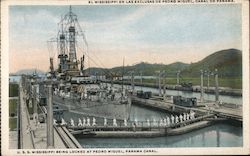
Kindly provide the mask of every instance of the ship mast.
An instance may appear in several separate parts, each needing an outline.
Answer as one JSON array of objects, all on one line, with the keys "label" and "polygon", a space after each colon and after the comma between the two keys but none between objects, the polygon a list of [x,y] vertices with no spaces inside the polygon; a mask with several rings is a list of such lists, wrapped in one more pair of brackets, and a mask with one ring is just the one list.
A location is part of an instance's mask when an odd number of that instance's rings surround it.
[{"label": "ship mast", "polygon": [[[69,16],[69,20],[70,22],[68,30],[69,30],[69,59],[71,63],[75,63],[77,58],[76,57],[75,39],[75,35],[76,31],[75,29],[74,14],[73,16],[71,5],[70,7]],[[72,69],[76,67],[74,66],[71,67]]]},{"label": "ship mast", "polygon": [[[77,42],[76,40],[77,36],[83,36],[85,37],[82,31],[76,15],[72,12],[72,8],[70,5],[69,12],[64,16],[63,16],[59,24],[60,24],[59,37],[59,53],[58,57],[60,60],[59,69],[58,71],[62,74],[64,74],[64,77],[69,81],[71,77],[78,76],[83,74],[84,66],[84,54],[78,61],[77,56],[77,51],[76,46]],[[79,67],[79,63],[80,65],[80,70]]]},{"label": "ship mast", "polygon": [[71,76],[75,76],[79,75],[78,63],[76,55],[76,31],[75,24],[77,17],[75,14],[73,14],[71,6],[70,5],[70,9],[68,14],[66,14],[64,18],[67,19],[68,23],[68,33],[69,51],[68,69],[66,74],[66,76],[70,77]]},{"label": "ship mast", "polygon": [[65,34],[63,28],[63,23],[61,23],[61,32],[59,36],[59,41],[60,47],[59,45],[60,50],[59,48],[59,53],[58,57],[60,61],[59,60],[60,64],[59,62],[59,67],[58,71],[61,73],[65,72],[67,69],[67,61],[68,55],[66,53],[66,41]]},{"label": "ship mast", "polygon": [[[72,77],[83,75],[84,67],[84,55],[88,50],[88,46],[84,32],[82,30],[77,18],[77,15],[72,12],[72,8],[71,5],[69,8],[69,12],[63,16],[61,18],[60,22],[58,23],[59,29],[58,33],[56,38],[52,38],[52,39],[48,41],[48,46],[49,50],[52,50],[50,46],[52,46],[52,42],[57,43],[58,57],[59,61],[58,68],[54,70],[53,63],[53,58],[50,58],[50,69],[51,73],[55,73],[56,77],[65,80],[70,81]],[[86,47],[87,48],[83,47],[84,51],[81,49],[77,43],[79,41],[77,37],[82,37],[84,43],[79,45],[85,45]],[[82,50],[82,55],[79,60],[77,57],[77,51]],[[80,67],[79,69],[79,65],[80,63]]]}]

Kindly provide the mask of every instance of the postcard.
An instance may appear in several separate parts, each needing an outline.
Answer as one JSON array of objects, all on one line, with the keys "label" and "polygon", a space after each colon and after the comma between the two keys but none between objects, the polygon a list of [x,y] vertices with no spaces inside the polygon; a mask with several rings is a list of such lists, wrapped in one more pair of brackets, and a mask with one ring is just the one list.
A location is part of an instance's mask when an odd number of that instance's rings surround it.
[{"label": "postcard", "polygon": [[6,155],[182,155],[250,154],[249,137],[249,2],[245,0],[83,0],[69,1],[65,0],[33,1],[22,1],[6,0],[1,3],[1,140],[1,154]]}]

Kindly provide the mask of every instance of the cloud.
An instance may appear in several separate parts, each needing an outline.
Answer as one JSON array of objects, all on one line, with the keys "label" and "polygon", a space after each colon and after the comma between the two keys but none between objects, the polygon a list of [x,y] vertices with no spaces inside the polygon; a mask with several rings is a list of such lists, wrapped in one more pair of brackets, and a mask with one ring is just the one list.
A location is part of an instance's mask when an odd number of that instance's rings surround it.
[{"label": "cloud", "polygon": [[[74,7],[75,13],[80,15],[78,19],[85,32],[89,46],[89,55],[94,58],[98,57],[101,62],[107,67],[111,67],[121,65],[122,58],[126,56],[126,64],[133,64],[137,62],[146,61],[152,63],[171,63],[176,61],[180,61],[188,63],[197,61],[214,52],[222,49],[233,48],[241,49],[241,11],[240,7],[234,5],[206,6],[197,5],[163,6],[139,6],[127,6],[82,6]],[[46,41],[57,35],[57,24],[61,18],[61,14],[67,10],[67,7],[54,6],[46,7],[42,6],[36,7],[24,8],[19,6],[19,9],[13,7],[10,11],[10,72],[23,68],[37,66],[43,70],[47,70],[49,65],[48,57],[49,54]],[[94,62],[90,62],[90,66],[96,66]]]}]

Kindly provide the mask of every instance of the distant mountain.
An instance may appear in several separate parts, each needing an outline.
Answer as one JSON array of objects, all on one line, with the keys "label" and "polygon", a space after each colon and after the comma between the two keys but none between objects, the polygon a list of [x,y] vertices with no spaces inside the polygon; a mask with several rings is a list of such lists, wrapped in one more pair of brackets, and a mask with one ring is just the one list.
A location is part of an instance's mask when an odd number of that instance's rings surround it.
[{"label": "distant mountain", "polygon": [[218,69],[219,73],[220,76],[227,77],[237,77],[242,76],[242,53],[240,50],[234,49],[225,49],[227,50],[222,50],[214,53],[208,56],[202,60],[198,62],[194,63],[192,63],[189,67],[182,71],[182,75],[189,76],[196,76],[200,75],[200,71],[201,69],[206,70],[213,71],[216,69]]},{"label": "distant mountain", "polygon": [[[139,75],[141,71],[143,75],[152,75],[157,71],[164,69],[164,67],[167,65],[161,64],[151,64],[146,62],[142,62],[137,64],[136,64],[132,66],[125,66],[124,69],[124,75],[126,75],[130,74],[128,73],[133,71],[135,75]],[[124,67],[116,67],[111,69],[111,72],[118,73],[122,74],[123,68]]]},{"label": "distant mountain", "polygon": [[[167,74],[167,77],[172,77],[176,76],[177,71],[181,71],[181,76],[195,77],[200,76],[200,69],[206,70],[213,71],[217,68],[219,72],[219,76],[226,77],[242,77],[242,51],[235,49],[225,49],[227,50],[222,50],[214,53],[206,57],[200,61],[194,63],[188,64],[180,62],[177,62],[166,65],[167,64],[151,64],[146,62],[142,62],[134,65],[124,67],[124,75],[129,75],[133,71],[135,75],[140,75],[140,71],[145,76],[151,76],[156,75],[157,71],[161,71],[165,70]],[[123,66],[111,68],[110,69],[104,68],[98,68],[94,67],[84,70],[88,73],[89,71],[91,75],[104,75],[108,76],[112,75],[121,76],[123,71]],[[25,69],[19,71],[13,74],[19,75],[24,74],[32,74],[36,72],[40,75],[46,74],[43,71],[34,69]]]},{"label": "distant mountain", "polygon": [[[133,71],[135,75],[140,75],[140,73],[141,71],[144,76],[150,76],[155,75],[157,71],[161,71],[165,70],[166,71],[168,75],[176,75],[176,73],[178,70],[182,70],[189,66],[189,64],[187,64],[180,62],[176,62],[168,65],[160,64],[151,64],[146,62],[142,62],[131,66],[125,66],[124,69],[124,75],[131,75],[129,74]],[[110,69],[94,68],[86,69],[87,72],[89,69],[91,74],[97,73],[100,73],[105,74],[103,73],[117,75],[121,76],[122,75],[123,67],[121,66],[118,67],[115,67]]]},{"label": "distant mountain", "polygon": [[[142,62],[131,66],[125,66],[124,69],[124,75],[130,75],[131,70],[132,71],[136,74],[134,75],[139,75],[141,71],[142,72],[144,76],[150,76],[155,75],[157,71],[161,71],[165,70],[168,76],[172,77],[176,75],[177,71],[181,71],[181,75],[184,76],[195,77],[200,76],[200,70],[202,69],[208,71],[213,71],[218,68],[219,74],[220,76],[227,77],[241,77],[242,75],[242,53],[240,50],[236,49],[227,49],[225,50],[218,51],[206,57],[200,61],[194,63],[188,64],[180,62],[176,62],[171,64],[166,65],[164,64],[151,64],[146,62]],[[117,75],[121,76],[122,74],[123,68],[124,67],[120,66],[119,67],[115,67],[110,69],[94,68],[90,68],[90,70],[92,74],[98,72],[98,73],[109,74]]]},{"label": "distant mountain", "polygon": [[31,75],[35,73],[39,75],[44,75],[46,72],[36,69],[24,69],[20,70],[14,73],[11,74],[14,75],[23,75],[21,74],[27,75]]},{"label": "distant mountain", "polygon": [[165,69],[167,73],[167,76],[175,76],[177,72],[178,71],[182,71],[189,67],[191,65],[189,64],[188,64],[180,62],[177,62],[167,65]]}]

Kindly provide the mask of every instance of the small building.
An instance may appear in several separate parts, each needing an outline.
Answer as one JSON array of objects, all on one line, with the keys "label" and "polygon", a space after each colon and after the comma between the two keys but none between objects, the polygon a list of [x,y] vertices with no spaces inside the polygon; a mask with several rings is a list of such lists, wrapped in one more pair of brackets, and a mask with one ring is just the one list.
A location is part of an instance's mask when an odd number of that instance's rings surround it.
[{"label": "small building", "polygon": [[188,107],[196,107],[197,105],[197,98],[191,97],[193,98],[188,98],[180,96],[173,96],[173,103],[177,105]]}]

